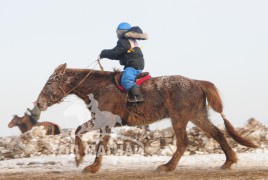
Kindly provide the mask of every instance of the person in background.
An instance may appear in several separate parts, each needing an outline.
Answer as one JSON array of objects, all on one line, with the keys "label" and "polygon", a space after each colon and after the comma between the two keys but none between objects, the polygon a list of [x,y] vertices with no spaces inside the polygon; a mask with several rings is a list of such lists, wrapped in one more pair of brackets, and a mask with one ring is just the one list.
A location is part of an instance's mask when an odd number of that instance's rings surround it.
[{"label": "person in background", "polygon": [[37,104],[37,102],[33,102],[34,106],[34,107],[31,111],[28,107],[26,113],[30,116],[33,121],[36,122],[40,119],[41,112]]}]

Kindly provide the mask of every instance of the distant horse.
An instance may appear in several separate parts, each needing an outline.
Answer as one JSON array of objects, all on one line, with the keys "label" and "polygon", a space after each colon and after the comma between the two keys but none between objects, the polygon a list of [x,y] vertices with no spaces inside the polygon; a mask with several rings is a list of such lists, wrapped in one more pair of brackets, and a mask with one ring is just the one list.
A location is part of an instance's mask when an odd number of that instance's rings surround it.
[{"label": "distant horse", "polygon": [[24,133],[30,130],[34,127],[41,126],[43,126],[46,131],[46,135],[56,135],[61,133],[61,131],[60,127],[56,124],[49,122],[36,122],[33,120],[31,118],[28,114],[26,114],[22,117],[18,117],[20,116],[15,115],[8,125],[9,128],[12,128],[16,126],[20,129],[21,133]]},{"label": "distant horse", "polygon": [[[223,114],[223,108],[222,101],[215,86],[212,82],[191,79],[178,75],[172,76],[154,77],[144,82],[141,87],[142,92],[145,98],[145,102],[140,104],[130,104],[126,102],[126,94],[118,89],[113,80],[116,72],[100,71],[89,69],[67,69],[65,63],[56,68],[54,72],[49,78],[38,97],[37,101],[39,108],[43,111],[49,107],[62,101],[64,97],[70,94],[75,94],[87,104],[91,103],[87,95],[92,93],[98,102],[98,107],[100,111],[108,111],[115,115],[120,116],[123,125],[134,126],[146,125],[160,120],[166,118],[170,118],[176,139],[177,148],[169,162],[158,167],[157,170],[166,172],[174,170],[177,166],[178,162],[186,149],[188,142],[186,127],[189,121],[193,122],[196,126],[202,130],[219,143],[226,157],[226,161],[222,166],[223,169],[229,169],[233,163],[237,162],[236,154],[229,145],[223,133],[209,120],[207,111],[208,107],[206,103],[215,111],[221,114],[228,133],[235,141],[242,145],[249,147],[256,148],[257,146],[251,141],[242,137],[225,117]],[[103,156],[97,154],[94,163],[83,170],[87,172],[95,173],[100,169]],[[97,152],[103,148],[107,151],[107,146],[110,136],[106,135],[103,140],[99,142]],[[80,154],[84,149],[81,141],[76,141],[79,150],[78,150],[81,160],[85,154]]]}]

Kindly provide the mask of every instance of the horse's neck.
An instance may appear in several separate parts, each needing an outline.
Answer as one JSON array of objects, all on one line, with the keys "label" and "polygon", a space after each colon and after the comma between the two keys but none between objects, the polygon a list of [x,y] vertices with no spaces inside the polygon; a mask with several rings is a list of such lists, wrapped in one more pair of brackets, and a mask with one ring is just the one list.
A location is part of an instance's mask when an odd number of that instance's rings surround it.
[{"label": "horse's neck", "polygon": [[[86,104],[89,104],[90,100],[89,100],[88,96],[90,93],[94,94],[94,98],[97,99],[99,95],[100,90],[104,88],[107,84],[112,83],[113,75],[111,72],[100,71],[92,70],[73,70],[69,69],[66,73],[67,77],[70,81],[68,83],[69,88],[74,88],[73,93],[83,100]],[[78,83],[83,82],[80,84]]]},{"label": "horse's neck", "polygon": [[26,124],[22,124],[18,125],[19,130],[20,128],[21,133],[24,133],[28,131]]},{"label": "horse's neck", "polygon": [[32,122],[30,118],[31,117],[26,117],[27,119],[25,124],[27,128],[27,130],[33,129],[31,128],[36,124]]}]

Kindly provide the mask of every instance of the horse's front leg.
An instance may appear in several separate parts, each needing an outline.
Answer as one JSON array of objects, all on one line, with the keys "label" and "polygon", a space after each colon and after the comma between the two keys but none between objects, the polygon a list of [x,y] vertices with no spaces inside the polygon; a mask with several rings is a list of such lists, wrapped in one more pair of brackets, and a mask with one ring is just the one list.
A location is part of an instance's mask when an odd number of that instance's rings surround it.
[{"label": "horse's front leg", "polygon": [[75,146],[74,150],[75,154],[75,160],[77,167],[81,164],[85,155],[85,148],[81,139],[83,134],[84,134],[90,131],[95,130],[93,122],[94,118],[91,119],[85,123],[81,124],[83,125],[78,126],[75,132]]},{"label": "horse's front leg", "polygon": [[[105,132],[101,129],[100,132],[100,138],[102,138],[102,141],[99,141],[99,143],[97,147],[96,156],[94,163],[84,168],[83,172],[86,173],[96,173],[101,167],[101,165],[103,154],[107,152],[107,145],[110,138],[109,132],[110,133],[112,128],[106,127]],[[102,134],[104,133],[105,133],[106,134]]]}]

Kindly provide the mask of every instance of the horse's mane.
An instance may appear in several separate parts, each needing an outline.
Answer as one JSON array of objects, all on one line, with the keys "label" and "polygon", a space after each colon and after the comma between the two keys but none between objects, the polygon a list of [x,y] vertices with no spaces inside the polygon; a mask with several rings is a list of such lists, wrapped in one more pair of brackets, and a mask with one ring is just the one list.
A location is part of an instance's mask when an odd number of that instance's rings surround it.
[{"label": "horse's mane", "polygon": [[123,72],[118,68],[114,67],[113,70],[114,73],[118,73]]},{"label": "horse's mane", "polygon": [[85,69],[71,68],[66,68],[66,70],[64,71],[69,72],[84,73],[89,73],[91,72],[93,74],[100,74],[107,75],[112,73],[114,72],[109,71],[105,71],[90,69]]},{"label": "horse's mane", "polygon": [[24,118],[27,117],[32,124],[36,124],[37,123],[30,115],[26,114],[22,117]]},{"label": "horse's mane", "polygon": [[87,69],[71,68],[66,68],[65,71],[67,72],[82,73],[88,73],[101,75],[105,76],[114,75],[121,72],[122,71],[118,68],[115,68],[114,66],[113,71],[104,71],[92,69]]}]

